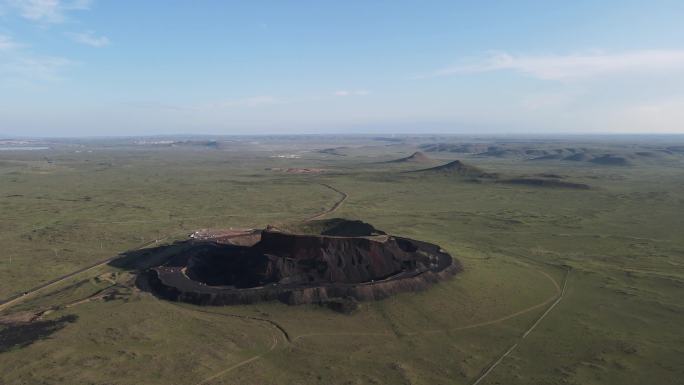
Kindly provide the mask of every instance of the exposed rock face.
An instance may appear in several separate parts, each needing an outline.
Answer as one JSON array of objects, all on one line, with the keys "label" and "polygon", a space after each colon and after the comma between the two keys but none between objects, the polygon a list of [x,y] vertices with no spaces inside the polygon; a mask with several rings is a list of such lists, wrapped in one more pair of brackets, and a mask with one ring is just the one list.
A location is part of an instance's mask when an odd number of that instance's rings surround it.
[{"label": "exposed rock face", "polygon": [[[362,222],[336,219],[328,221],[314,221],[299,229],[304,233],[294,233],[271,227],[264,229],[256,240],[253,232],[248,235],[254,244],[248,245],[233,238],[231,242],[199,241],[187,251],[146,272],[142,277],[153,292],[167,299],[212,305],[251,303],[264,300],[279,300],[292,304],[328,302],[333,299],[348,298],[362,301],[384,298],[397,292],[420,290],[461,270],[461,265],[448,254],[435,245],[406,238],[387,235]],[[337,235],[321,235],[327,232]]]}]

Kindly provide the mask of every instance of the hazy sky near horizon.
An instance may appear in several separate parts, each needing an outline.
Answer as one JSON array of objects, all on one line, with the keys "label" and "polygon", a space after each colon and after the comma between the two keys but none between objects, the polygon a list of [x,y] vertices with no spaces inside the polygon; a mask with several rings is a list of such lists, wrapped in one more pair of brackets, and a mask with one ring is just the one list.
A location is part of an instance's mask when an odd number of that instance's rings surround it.
[{"label": "hazy sky near horizon", "polygon": [[523,1],[214,1],[0,0],[0,136],[146,135],[184,133],[218,134],[319,133],[684,133],[684,1],[575,0]]}]

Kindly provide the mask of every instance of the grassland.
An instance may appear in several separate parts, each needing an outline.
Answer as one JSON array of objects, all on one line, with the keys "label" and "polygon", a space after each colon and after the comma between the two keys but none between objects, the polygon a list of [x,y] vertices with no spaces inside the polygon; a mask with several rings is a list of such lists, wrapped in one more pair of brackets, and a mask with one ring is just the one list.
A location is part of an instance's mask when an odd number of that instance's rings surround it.
[{"label": "grassland", "polygon": [[[489,172],[511,177],[551,174],[592,187],[588,190],[512,185],[441,174],[403,173],[426,165],[383,162],[409,155],[423,143],[456,139],[414,138],[386,141],[369,138],[281,138],[265,141],[226,142],[220,146],[186,146],[165,148],[135,146],[125,141],[57,143],[50,150],[0,153],[0,298],[10,297],[70,271],[152,240],[171,242],[198,228],[251,227],[306,218],[331,206],[340,195],[320,184],[327,184],[349,195],[334,216],[365,220],[385,232],[438,243],[464,264],[465,272],[424,292],[402,294],[379,302],[365,303],[351,316],[312,305],[292,307],[279,303],[223,307],[201,307],[165,302],[131,288],[132,273],[109,266],[98,267],[38,293],[0,312],[0,316],[31,314],[49,309],[40,321],[73,317],[42,338],[0,350],[0,384],[370,384],[470,384],[512,344],[519,344],[480,384],[678,384],[684,376],[684,306],[680,297],[684,283],[684,172],[684,157],[670,153],[658,158],[632,155],[672,144],[627,139],[618,143],[578,138],[561,142],[537,141],[524,145],[538,148],[593,147],[596,154],[608,152],[631,158],[627,166],[447,152],[427,152],[439,164],[456,158]],[[566,295],[528,337],[519,338],[555,299],[568,270]],[[327,170],[319,174],[301,174],[278,171],[290,168],[313,168]],[[0,324],[0,344],[14,328]],[[315,151],[335,146],[339,155]],[[96,293],[112,293],[103,301]],[[508,142],[507,149],[521,145]]]}]

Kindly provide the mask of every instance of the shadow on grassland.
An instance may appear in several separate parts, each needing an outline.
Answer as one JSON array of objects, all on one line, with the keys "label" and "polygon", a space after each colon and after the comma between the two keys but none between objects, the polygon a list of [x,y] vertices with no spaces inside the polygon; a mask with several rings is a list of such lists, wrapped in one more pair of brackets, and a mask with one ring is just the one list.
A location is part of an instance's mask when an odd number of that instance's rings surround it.
[{"label": "shadow on grassland", "polygon": [[12,324],[0,326],[0,354],[10,350],[24,348],[39,340],[47,338],[52,334],[64,328],[67,324],[74,323],[78,319],[78,315],[66,315],[55,320],[35,321],[27,323]]}]

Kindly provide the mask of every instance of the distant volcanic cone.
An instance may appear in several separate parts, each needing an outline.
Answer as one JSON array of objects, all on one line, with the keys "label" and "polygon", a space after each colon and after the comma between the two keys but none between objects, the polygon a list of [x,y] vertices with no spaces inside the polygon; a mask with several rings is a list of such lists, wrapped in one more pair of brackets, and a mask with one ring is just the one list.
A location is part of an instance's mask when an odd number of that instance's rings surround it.
[{"label": "distant volcanic cone", "polygon": [[487,173],[477,167],[464,163],[459,160],[455,160],[446,164],[430,168],[414,171],[415,172],[427,173],[444,174],[455,175],[467,177],[495,177],[495,175]]},{"label": "distant volcanic cone", "polygon": [[429,163],[434,161],[433,159],[427,156],[423,153],[422,152],[418,151],[407,157],[405,157],[390,161],[387,163],[404,163],[408,162],[423,163]]}]

